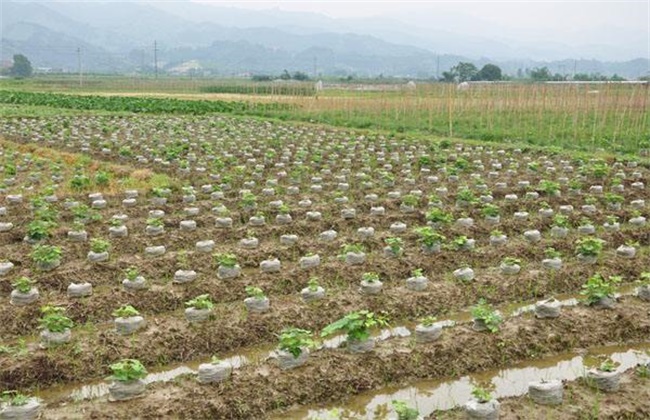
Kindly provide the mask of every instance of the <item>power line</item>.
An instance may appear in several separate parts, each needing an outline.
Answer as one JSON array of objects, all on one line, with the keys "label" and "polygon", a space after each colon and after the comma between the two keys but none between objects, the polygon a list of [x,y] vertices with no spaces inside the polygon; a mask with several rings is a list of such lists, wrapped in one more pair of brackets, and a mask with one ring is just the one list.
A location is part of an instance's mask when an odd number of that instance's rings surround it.
[{"label": "power line", "polygon": [[79,78],[79,86],[81,87],[83,86],[82,69],[81,52],[81,48],[79,47],[77,47],[78,70]]},{"label": "power line", "polygon": [[157,42],[158,41],[154,40],[154,51],[153,49],[154,55],[154,60],[155,76],[156,80],[158,77],[158,68],[157,53],[158,51],[157,46]]}]

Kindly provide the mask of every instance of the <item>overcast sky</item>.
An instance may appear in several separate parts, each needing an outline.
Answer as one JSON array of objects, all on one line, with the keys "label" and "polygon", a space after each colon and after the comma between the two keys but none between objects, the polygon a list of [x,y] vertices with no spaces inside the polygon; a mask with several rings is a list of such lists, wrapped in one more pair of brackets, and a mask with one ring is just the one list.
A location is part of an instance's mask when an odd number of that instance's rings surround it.
[{"label": "overcast sky", "polygon": [[[320,18],[273,13],[257,14],[257,18],[246,19],[245,15],[235,24],[227,19],[214,22],[221,25],[245,27],[256,26],[289,26],[310,28],[314,30],[350,32],[368,34],[396,43],[427,48],[438,40],[446,40],[435,47],[436,52],[468,54],[474,57],[491,57],[495,54],[505,54],[492,58],[517,57],[544,59],[575,58],[596,58],[608,60],[625,60],[640,57],[650,58],[650,0],[505,0],[501,1],[489,0],[350,0],[243,0],[235,1],[213,0],[17,0],[48,3],[53,1],[115,3],[115,7],[124,2],[140,2],[158,5],[174,2],[175,12],[182,15],[183,9],[190,2],[242,9],[267,10],[277,9],[292,12],[309,12],[344,20],[338,22]],[[459,40],[458,44],[445,49],[449,39]],[[356,19],[373,18],[362,21]]]},{"label": "overcast sky", "polygon": [[290,11],[315,12],[338,18],[353,18],[379,16],[395,18],[404,22],[424,27],[431,25],[441,29],[452,29],[478,35],[484,33],[492,36],[502,34],[506,37],[514,36],[535,39],[570,42],[572,37],[579,43],[600,42],[605,40],[625,42],[629,39],[643,40],[650,45],[650,0],[568,1],[529,1],[525,0],[503,1],[484,0],[462,1],[331,1],[280,1],[246,0],[232,2],[205,0],[211,3],[242,8],[263,9],[277,8]]},{"label": "overcast sky", "polygon": [[548,18],[555,18],[564,21],[569,21],[574,13],[579,13],[584,20],[592,20],[604,23],[619,19],[629,19],[641,29],[647,29],[648,19],[648,0],[573,1],[516,0],[506,1],[482,0],[449,0],[445,1],[431,0],[405,0],[401,1],[389,0],[376,0],[354,1],[332,0],[325,1],[319,0],[286,0],[282,1],[260,0],[223,1],[217,0],[195,0],[200,2],[256,9],[280,8],[284,10],[317,12],[334,17],[360,17],[378,15],[391,15],[404,12],[418,12],[433,13],[439,11],[461,12],[497,21],[510,22],[511,18],[524,19],[518,23],[539,25],[553,22],[542,22]]}]

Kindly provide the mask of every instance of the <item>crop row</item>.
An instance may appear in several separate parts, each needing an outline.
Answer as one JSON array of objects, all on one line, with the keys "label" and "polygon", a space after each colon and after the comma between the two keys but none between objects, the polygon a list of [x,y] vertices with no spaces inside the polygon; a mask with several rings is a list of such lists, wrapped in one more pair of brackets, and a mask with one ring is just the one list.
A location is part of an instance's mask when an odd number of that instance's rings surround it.
[{"label": "crop row", "polygon": [[0,91],[0,103],[9,104],[44,106],[80,110],[101,110],[115,112],[124,112],[158,114],[177,114],[198,115],[214,113],[257,113],[272,110],[289,108],[287,105],[268,103],[256,103],[241,101],[228,101],[186,100],[163,98],[112,96],[81,95],[11,91]]},{"label": "crop row", "polygon": [[[460,375],[488,368],[507,366],[514,362],[556,353],[579,347],[585,348],[617,340],[632,341],[647,337],[649,325],[646,320],[636,315],[646,307],[631,299],[623,300],[621,307],[611,311],[597,312],[587,308],[566,309],[561,317],[553,320],[537,320],[526,317],[506,323],[499,334],[477,333],[464,324],[443,333],[436,341],[425,344],[415,344],[410,340],[396,340],[379,345],[375,351],[362,354],[346,354],[340,351],[319,351],[312,354],[305,365],[290,372],[282,372],[271,363],[263,362],[244,367],[227,381],[209,385],[197,384],[193,378],[180,378],[173,382],[154,386],[134,405],[108,405],[101,403],[93,408],[118,417],[128,408],[130,415],[143,416],[167,415],[221,418],[264,418],[272,410],[299,404],[339,400],[349,396],[350,389],[357,392],[390,383],[423,378]],[[182,403],[191,396],[203,403],[188,405]],[[78,404],[73,410],[89,409],[91,402]]]}]

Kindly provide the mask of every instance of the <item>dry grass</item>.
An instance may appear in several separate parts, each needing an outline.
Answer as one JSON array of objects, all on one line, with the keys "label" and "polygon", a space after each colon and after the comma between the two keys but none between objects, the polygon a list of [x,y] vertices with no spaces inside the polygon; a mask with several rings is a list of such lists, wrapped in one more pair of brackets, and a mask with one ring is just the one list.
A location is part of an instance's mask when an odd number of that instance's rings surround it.
[{"label": "dry grass", "polygon": [[138,169],[133,171],[132,170],[130,177],[135,180],[138,181],[148,181],[153,177],[154,173],[149,169]]},{"label": "dry grass", "polygon": [[[96,160],[89,160],[87,156],[79,154],[65,152],[46,147],[41,147],[34,144],[26,144],[9,141],[0,136],[0,148],[4,150],[15,150],[23,154],[28,154],[54,162],[60,162],[64,164],[64,172],[72,172],[73,168],[81,165],[85,174],[92,177],[99,171],[105,171],[111,175],[109,183],[105,185],[94,185],[92,191],[114,196],[122,193],[126,187],[144,191],[156,186],[166,186],[175,183],[163,174],[158,174],[147,168],[135,170],[131,167],[112,163],[100,162]],[[62,183],[57,192],[64,195],[76,193],[68,183]],[[32,193],[26,192],[27,197]],[[36,189],[34,193],[39,193]]]}]

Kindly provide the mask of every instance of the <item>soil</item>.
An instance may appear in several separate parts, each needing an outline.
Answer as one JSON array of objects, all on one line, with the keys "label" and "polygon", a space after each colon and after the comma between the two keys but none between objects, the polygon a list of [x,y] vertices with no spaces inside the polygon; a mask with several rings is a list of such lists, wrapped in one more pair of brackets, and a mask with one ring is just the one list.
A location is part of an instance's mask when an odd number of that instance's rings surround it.
[{"label": "soil", "polygon": [[[34,161],[16,173],[16,186],[8,190],[25,192],[23,204],[8,204],[3,220],[14,223],[13,230],[0,234],[0,254],[16,266],[0,283],[0,335],[3,351],[0,355],[0,389],[47,392],[50,385],[74,388],[107,377],[110,364],[124,358],[137,358],[150,370],[178,363],[196,364],[227,353],[248,354],[254,347],[273,347],[282,328],[293,326],[316,331],[353,310],[370,309],[410,326],[421,316],[451,317],[482,299],[503,307],[565,293],[575,294],[596,271],[606,276],[621,275],[627,287],[650,267],[650,230],[629,227],[630,208],[608,212],[601,202],[590,218],[607,247],[595,265],[580,264],[575,257],[575,241],[582,236],[573,228],[565,239],[550,238],[551,219],[537,216],[541,199],[554,208],[572,203],[576,210],[568,216],[571,226],[579,226],[585,196],[570,196],[562,186],[563,196],[526,200],[516,181],[527,179],[534,190],[542,179],[557,179],[558,173],[528,171],[524,160],[553,161],[558,171],[572,158],[533,152],[502,157],[522,164],[514,173],[484,178],[487,184],[508,182],[506,190],[492,192],[502,214],[499,226],[485,222],[480,205],[457,209],[454,196],[464,184],[475,182],[463,168],[459,172],[460,182],[448,182],[446,174],[431,170],[441,181],[430,184],[416,163],[419,154],[446,158],[449,169],[471,150],[466,147],[445,151],[397,137],[384,138],[376,134],[352,142],[360,133],[320,127],[316,134],[305,127],[217,117],[81,117],[70,120],[40,120],[19,119],[0,122],[2,129],[22,136],[0,141],[3,151],[18,150],[17,162],[29,155],[63,163],[58,227],[44,243],[62,246],[62,266],[50,272],[37,272],[29,256],[32,246],[23,242],[29,222],[35,218],[29,202],[39,192],[39,184],[28,180],[34,171]],[[284,373],[271,361],[254,362],[234,371],[231,379],[219,384],[199,385],[194,376],[182,376],[169,383],[151,383],[142,399],[110,405],[104,398],[74,404],[61,395],[48,400],[44,418],[280,418],[291,406],[339,401],[366,390],[444,376],[455,376],[597,345],[647,340],[650,333],[650,303],[627,296],[611,311],[582,307],[564,308],[559,319],[538,320],[531,314],[507,319],[500,334],[475,333],[468,321],[446,330],[431,344],[416,345],[413,337],[381,341],[372,353],[353,355],[339,349],[313,351],[306,365]],[[128,237],[111,239],[110,260],[95,265],[85,261],[90,244],[66,239],[74,215],[61,204],[66,197],[88,204],[88,192],[69,192],[69,178],[78,164],[92,172],[108,168],[115,179],[102,190],[108,206],[98,211],[103,220],[85,225],[89,238],[108,238],[108,220],[116,213],[127,213]],[[450,242],[461,234],[477,240],[474,251],[454,251],[445,247],[436,255],[425,255],[412,228],[426,226],[427,195],[443,184],[450,190],[442,206],[456,218],[471,217],[476,222],[469,228],[453,223],[440,229]],[[222,199],[212,199],[199,186],[222,183],[205,172],[181,171],[178,166],[187,150],[163,165],[152,151],[171,152],[182,143],[200,160],[206,160],[200,142],[220,138],[214,154],[225,158],[219,175],[233,175]],[[594,400],[576,384],[568,384],[576,406],[588,413],[602,401],[600,414],[614,418],[648,418],[647,410],[635,402],[649,400],[640,392],[634,377],[622,387],[621,399]],[[39,305],[60,305],[75,323],[70,344],[47,350],[37,349]],[[298,195],[286,195],[282,190],[292,183],[278,176],[281,152],[307,152],[302,159],[315,177],[323,177],[322,193],[312,192],[310,176],[303,176]],[[216,263],[210,254],[193,252],[197,241],[214,240],[216,253],[235,253],[243,275],[231,280],[218,280]],[[138,308],[148,326],[133,336],[123,337],[114,332],[112,311],[128,303]],[[36,306],[16,307],[7,303],[12,281],[23,275],[36,279],[41,298]],[[208,321],[191,326],[184,318],[185,301],[207,293],[216,304]],[[270,299],[270,312],[259,315],[245,312],[245,286],[259,286]],[[165,175],[174,192],[164,206],[152,205],[143,185]],[[377,271],[384,286],[379,295],[361,296],[357,287],[364,271]],[[368,260],[361,266],[348,266],[338,258],[342,245],[362,244]],[[125,269],[135,265],[148,282],[146,291],[126,291],[121,284]],[[424,192],[413,214],[400,211],[401,200],[386,198],[387,193],[417,190]],[[507,419],[532,413],[542,418],[547,413],[525,406],[525,399],[511,399],[501,405]],[[151,210],[164,210],[165,235],[150,238],[144,231]],[[306,304],[299,294],[313,275],[327,291],[325,298]],[[128,178],[142,186],[135,207],[122,207],[124,193],[118,181]],[[542,269],[543,250],[551,246],[562,253],[563,268],[553,273]],[[648,179],[647,167],[627,171],[623,196],[627,202],[647,196],[647,191],[630,188],[636,170]],[[217,229],[212,208],[220,203],[226,205],[234,222],[232,229]],[[430,281],[425,292],[410,292],[404,283],[418,267]],[[257,210],[242,209],[239,191],[254,178]],[[385,239],[394,235],[405,240],[401,258],[384,258]],[[72,300],[65,294],[70,282],[93,284],[93,296]],[[497,266],[505,256],[523,260],[521,274],[502,276]],[[291,209],[292,224],[275,224],[276,208],[268,204],[281,198]],[[179,268],[196,269],[199,278],[185,285],[172,284],[173,273]],[[615,248],[629,241],[640,243],[633,260],[617,258]],[[477,275],[469,284],[455,281],[451,273],[466,263]],[[331,199],[338,182],[349,183],[349,204],[338,204]],[[311,253],[321,255],[321,265],[308,271],[299,269],[299,259]],[[260,273],[259,262],[277,257],[283,263],[280,273]],[[396,182],[386,187],[374,172],[390,162]],[[184,204],[178,188],[190,184],[197,188],[197,202]],[[495,226],[509,237],[505,246],[489,246],[489,236]],[[599,229],[609,214],[621,218],[622,229],[616,232]],[[145,258],[144,247],[163,245],[168,251],[161,257]],[[252,234],[261,242],[256,249],[241,249],[238,241]],[[522,233],[533,228],[542,232],[542,241],[530,245]],[[277,196],[264,196],[265,180],[278,179]],[[266,225],[256,228],[247,222],[258,211],[265,211]],[[369,172],[372,188],[364,189],[354,173]],[[484,151],[479,158],[486,169],[499,154]],[[320,232],[335,230],[339,236],[331,242],[318,241]],[[363,226],[376,228],[373,238],[360,238],[356,231]],[[180,220],[196,220],[197,230],[180,230]],[[280,245],[281,235],[299,235],[295,245]],[[518,210],[531,213],[528,221],[518,221],[509,216]],[[354,219],[342,219],[341,210],[348,207],[357,210]],[[389,232],[394,223],[406,223],[407,231],[399,234]],[[370,161],[367,153],[382,152],[383,163]],[[251,172],[251,161],[265,164],[259,175]],[[372,206],[384,206],[384,216],[370,216]],[[559,419],[580,414],[566,409],[560,406]],[[121,157],[116,149],[128,144],[131,157]],[[37,168],[45,181],[51,174],[47,164]],[[198,216],[186,216],[183,207],[198,207]],[[610,184],[587,175],[585,191],[589,184]],[[321,212],[321,220],[307,220],[307,211]],[[503,201],[504,195],[518,193],[518,202]],[[181,251],[188,251],[186,268],[178,259]],[[372,204],[364,199],[372,192],[380,200]],[[148,163],[134,163],[137,155],[148,157]],[[109,155],[102,152],[104,142],[114,149]],[[312,207],[304,208],[297,203],[310,199]],[[321,160],[310,158],[312,152],[322,152]],[[234,165],[242,165],[243,173],[235,174]],[[291,158],[282,170],[291,171]]]},{"label": "soil", "polygon": [[[620,389],[612,394],[599,392],[588,386],[582,381],[578,381],[565,383],[563,404],[556,406],[543,406],[535,404],[528,396],[500,399],[500,419],[507,420],[527,420],[531,419],[568,420],[596,419],[601,420],[622,420],[645,419],[650,418],[650,406],[647,402],[650,398],[650,379],[640,377],[633,371],[628,371],[622,376]],[[428,420],[448,420],[465,419],[465,414],[459,409],[436,413],[426,418]]]},{"label": "soil", "polygon": [[[355,355],[339,350],[313,352],[306,366],[287,372],[282,372],[272,363],[253,364],[234,371],[231,381],[208,387],[200,386],[193,377],[180,378],[169,384],[157,384],[150,387],[145,398],[125,405],[111,405],[100,402],[88,402],[71,405],[50,404],[46,413],[55,418],[61,413],[74,417],[76,413],[89,413],[94,419],[105,415],[118,418],[127,415],[144,418],[174,417],[187,418],[266,418],[274,411],[297,404],[308,404],[343,400],[349,395],[391,384],[399,384],[417,379],[459,375],[507,365],[531,358],[542,357],[576,348],[583,348],[617,342],[627,342],[646,339],[650,331],[650,317],[638,317],[638,313],[648,313],[649,305],[633,298],[626,298],[617,309],[606,312],[598,311],[598,322],[594,324],[594,311],[589,308],[579,307],[567,309],[559,319],[540,321],[529,315],[506,322],[500,334],[474,333],[468,323],[444,332],[439,340],[429,345],[414,345],[411,339],[395,339],[379,344],[373,353]],[[175,341],[165,350],[167,354],[182,343]],[[159,343],[152,343],[153,349],[158,348]]]},{"label": "soil", "polygon": [[[175,249],[182,249],[179,243],[163,257],[148,260],[136,254],[145,248],[137,246],[138,238],[128,238],[130,246],[120,249],[121,255],[106,263],[91,264],[74,257],[85,254],[87,244],[64,243],[64,263],[57,270],[38,274],[38,285],[42,301],[65,306],[67,314],[78,324],[109,322],[112,318],[111,313],[120,305],[131,304],[144,314],[158,316],[182,309],[185,302],[201,294],[209,294],[214,301],[229,304],[244,301],[246,286],[252,285],[262,288],[271,299],[291,299],[305,287],[308,277],[298,266],[298,257],[312,251],[325,248],[335,255],[340,243],[324,246],[307,239],[302,246],[288,248],[278,247],[270,232],[270,239],[263,241],[258,249],[237,251],[244,272],[236,280],[219,280],[216,275],[216,266],[211,255],[191,254],[192,265],[199,273],[199,280],[180,287],[168,287],[171,275],[177,267]],[[403,310],[401,317],[415,317],[447,313],[474,304],[480,296],[493,303],[527,300],[576,291],[593,272],[594,268],[586,265],[565,262],[563,268],[552,275],[546,275],[532,269],[524,270],[517,276],[503,276],[489,264],[503,254],[529,260],[539,259],[539,248],[526,246],[514,239],[504,248],[482,247],[471,253],[444,252],[432,258],[408,247],[405,257],[400,259],[385,259],[373,252],[363,266],[348,266],[333,256],[323,261],[320,266],[310,270],[309,275],[318,277],[333,301],[338,299],[332,292],[342,295],[352,305],[366,301],[374,309],[390,311]],[[9,339],[37,329],[38,305],[23,307],[0,305],[0,325],[4,326],[3,336]],[[611,262],[596,268],[604,275],[620,275],[629,280],[636,279],[650,264],[650,253],[644,252],[632,260],[612,258]],[[385,280],[381,295],[364,301],[355,292],[362,274],[372,268]],[[145,291],[127,291],[122,287],[123,269],[136,264],[151,286]],[[404,283],[411,270],[418,267],[424,269],[430,281],[426,294],[407,291]],[[438,273],[450,273],[462,262],[466,262],[476,270],[476,279],[470,283],[455,282]],[[86,281],[93,283],[94,295],[82,300],[69,300],[66,294],[69,283]],[[18,264],[13,272],[16,276],[33,274],[29,267],[21,263],[20,253],[30,253],[27,244],[9,247],[8,259]],[[270,253],[283,261],[282,272],[275,274],[261,273],[256,265]],[[7,295],[11,292],[11,278],[2,278],[0,282],[0,292]],[[377,240],[366,245],[380,250],[381,242]],[[409,296],[409,302],[400,303],[405,293]],[[226,250],[227,242],[216,251]],[[193,243],[188,238],[182,243]]]}]

